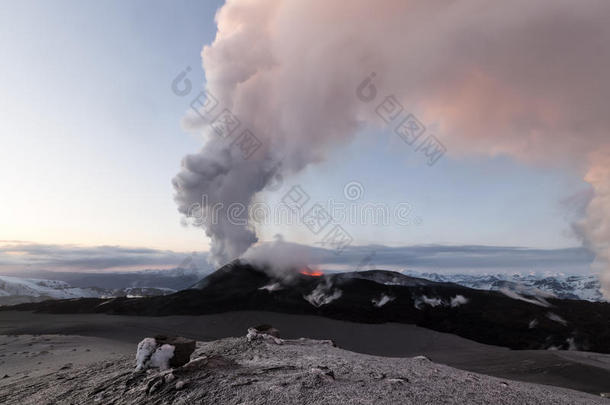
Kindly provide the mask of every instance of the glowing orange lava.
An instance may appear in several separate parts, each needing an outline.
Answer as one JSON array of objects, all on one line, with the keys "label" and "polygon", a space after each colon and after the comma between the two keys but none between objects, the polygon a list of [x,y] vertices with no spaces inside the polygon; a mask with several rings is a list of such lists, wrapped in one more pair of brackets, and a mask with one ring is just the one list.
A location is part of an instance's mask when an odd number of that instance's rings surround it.
[{"label": "glowing orange lava", "polygon": [[300,270],[300,273],[307,276],[318,277],[322,276],[323,274],[324,273],[318,270],[314,270],[307,268],[305,268]]}]

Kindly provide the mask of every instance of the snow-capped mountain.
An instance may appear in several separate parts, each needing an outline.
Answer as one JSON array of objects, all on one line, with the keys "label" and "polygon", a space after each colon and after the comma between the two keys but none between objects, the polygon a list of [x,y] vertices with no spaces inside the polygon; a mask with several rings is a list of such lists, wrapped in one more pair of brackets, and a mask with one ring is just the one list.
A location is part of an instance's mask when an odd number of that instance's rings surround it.
[{"label": "snow-capped mountain", "polygon": [[50,299],[62,299],[84,297],[99,297],[101,292],[93,288],[76,288],[62,281],[55,280],[29,279],[5,276],[0,276],[0,304],[7,305],[25,302],[35,302]]},{"label": "snow-capped mountain", "polygon": [[38,302],[51,299],[94,298],[105,298],[125,296],[130,297],[136,297],[171,294],[177,290],[167,288],[145,287],[132,287],[116,289],[108,289],[93,287],[75,287],[66,282],[58,280],[54,280],[0,276],[0,305],[9,305],[32,302]]},{"label": "snow-capped mountain", "polygon": [[67,272],[39,270],[4,271],[0,276],[7,276],[22,279],[58,280],[66,283],[73,287],[87,288],[96,287],[107,290],[121,289],[129,287],[147,288],[151,287],[160,288],[167,288],[175,291],[187,288],[212,271],[208,269],[202,269],[191,266],[184,266],[170,269],[154,269],[134,271],[116,272]]},{"label": "snow-capped mountain", "polygon": [[564,299],[576,299],[592,301],[605,301],[601,292],[599,278],[595,275],[535,274],[497,274],[489,275],[453,274],[423,273],[403,270],[402,274],[438,282],[449,282],[476,289],[485,290],[504,290],[519,291],[525,288],[537,290]]}]

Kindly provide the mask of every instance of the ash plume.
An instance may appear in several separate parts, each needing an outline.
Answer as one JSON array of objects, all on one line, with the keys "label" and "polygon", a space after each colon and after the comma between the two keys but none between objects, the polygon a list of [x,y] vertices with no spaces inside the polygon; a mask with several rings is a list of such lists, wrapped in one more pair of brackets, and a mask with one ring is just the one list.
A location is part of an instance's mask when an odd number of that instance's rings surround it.
[{"label": "ash plume", "polygon": [[[386,95],[395,95],[402,105],[426,123],[434,123],[452,156],[505,154],[533,165],[564,166],[582,173],[584,180],[592,185],[595,192],[586,210],[586,218],[576,226],[587,247],[596,253],[606,291],[610,291],[610,191],[610,164],[608,160],[610,117],[606,109],[610,94],[610,47],[609,2],[602,0],[569,1],[557,0],[494,2],[481,0],[418,2],[401,0],[371,1],[271,0],[260,1],[230,0],[217,13],[218,32],[215,41],[201,52],[209,91],[228,107],[261,141],[262,147],[246,161],[226,144],[208,134],[209,140],[200,153],[187,156],[174,182],[179,211],[188,216],[190,207],[208,196],[204,211],[217,202],[250,204],[279,169],[287,176],[323,159],[330,149],[346,144],[363,125],[380,125],[374,109]],[[237,225],[221,218],[217,224],[202,224],[212,241],[212,258],[223,263],[244,253],[258,238],[246,219]],[[371,73],[367,97],[356,97],[356,90]]]}]

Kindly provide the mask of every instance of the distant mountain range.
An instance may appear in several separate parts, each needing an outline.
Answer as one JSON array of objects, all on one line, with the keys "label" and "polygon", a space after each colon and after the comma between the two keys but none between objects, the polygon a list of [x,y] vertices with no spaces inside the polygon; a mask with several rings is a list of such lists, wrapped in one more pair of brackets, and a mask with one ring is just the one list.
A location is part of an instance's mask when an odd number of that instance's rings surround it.
[{"label": "distant mountain range", "polygon": [[13,305],[23,303],[39,302],[52,299],[93,298],[134,297],[165,295],[187,288],[202,278],[206,274],[191,263],[187,266],[170,269],[157,269],[126,272],[99,272],[95,273],[75,272],[60,272],[40,270],[25,270],[0,274],[0,305]]},{"label": "distant mountain range", "polygon": [[[176,268],[165,270],[151,270],[117,273],[86,273],[39,271],[30,271],[0,276],[0,305],[11,305],[30,302],[38,302],[48,299],[64,299],[84,297],[96,297],[100,298],[124,296],[136,297],[168,294],[191,287],[207,274],[194,268]],[[438,283],[449,283],[480,290],[498,291],[510,295],[514,293],[540,297],[554,297],[564,299],[578,299],[596,302],[605,300],[601,293],[599,280],[596,275],[532,274],[444,274],[404,270],[400,273],[379,271],[373,273],[367,271],[344,273],[344,277],[364,278],[375,277],[375,281],[385,284],[420,283],[431,281]]]},{"label": "distant mountain range", "polygon": [[106,289],[118,289],[128,287],[160,287],[178,290],[186,288],[202,278],[205,274],[209,274],[212,270],[203,271],[192,265],[190,266],[173,268],[169,269],[154,269],[133,271],[115,272],[108,271],[100,272],[65,272],[41,270],[22,270],[10,272],[1,272],[0,276],[7,276],[19,278],[53,280],[63,281],[74,287],[79,287],[83,288],[92,287],[96,287]]},{"label": "distant mountain range", "polygon": [[[173,294],[135,299],[124,297],[108,299],[94,298],[49,301],[0,308],[0,310],[30,310],[53,313],[99,313],[148,316],[209,314],[245,310],[260,310],[286,313],[315,315],[353,322],[372,323],[396,322],[413,324],[435,330],[454,334],[483,343],[519,349],[576,349],[610,353],[610,304],[606,303],[561,299],[535,289],[488,291],[470,288],[446,281],[434,281],[390,271],[376,270],[353,273],[335,273],[323,275],[309,271],[292,271],[279,278],[266,270],[235,260],[186,289]],[[225,322],[232,322],[229,316]]]},{"label": "distant mountain range", "polygon": [[578,299],[590,301],[606,301],[601,293],[599,278],[595,275],[575,275],[555,274],[551,275],[539,274],[499,274],[489,275],[453,274],[423,273],[403,270],[402,274],[418,277],[437,282],[450,282],[471,288],[483,290],[516,291],[529,290],[533,292],[546,293],[562,299]]},{"label": "distant mountain range", "polygon": [[119,288],[85,287],[76,287],[69,283],[59,280],[14,277],[8,276],[0,276],[0,305],[13,305],[23,303],[41,302],[41,301],[57,299],[90,298],[139,297],[171,294],[177,291],[176,289],[156,286],[154,287],[149,287],[141,285],[137,286],[130,286]]}]

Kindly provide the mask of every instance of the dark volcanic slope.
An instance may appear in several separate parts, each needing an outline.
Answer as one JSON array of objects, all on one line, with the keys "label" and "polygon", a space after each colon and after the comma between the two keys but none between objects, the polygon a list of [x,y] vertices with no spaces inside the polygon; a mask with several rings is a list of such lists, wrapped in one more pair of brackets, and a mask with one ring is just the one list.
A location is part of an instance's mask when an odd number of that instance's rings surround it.
[{"label": "dark volcanic slope", "polygon": [[168,296],[142,298],[90,299],[64,300],[14,306],[5,309],[30,310],[54,313],[102,313],[132,315],[189,315],[218,313],[235,310],[263,310],[286,313],[319,315],[331,318],[367,323],[397,322],[414,324],[438,331],[451,333],[483,343],[509,347],[515,349],[576,348],[610,354],[610,304],[570,300],[548,299],[550,306],[546,307],[511,298],[497,292],[476,290],[449,283],[436,283],[389,272],[366,272],[356,277],[352,274],[338,274],[316,277],[297,274],[289,281],[274,280],[264,272],[246,264],[234,262],[225,266],[188,289]]}]

